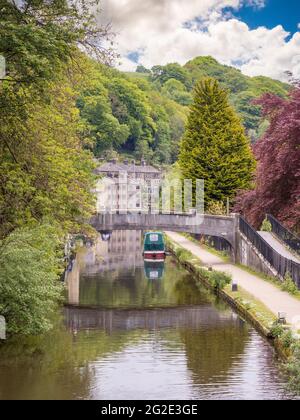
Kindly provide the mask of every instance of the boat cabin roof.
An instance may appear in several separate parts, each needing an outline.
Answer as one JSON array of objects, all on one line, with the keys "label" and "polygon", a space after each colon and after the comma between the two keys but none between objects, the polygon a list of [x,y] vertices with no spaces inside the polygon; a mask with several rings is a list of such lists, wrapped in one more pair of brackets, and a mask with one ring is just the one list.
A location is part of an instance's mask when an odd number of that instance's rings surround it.
[{"label": "boat cabin roof", "polygon": [[164,237],[162,233],[160,232],[150,232],[145,234],[144,239],[145,244],[152,244],[150,243],[162,244],[163,246],[164,242]]}]

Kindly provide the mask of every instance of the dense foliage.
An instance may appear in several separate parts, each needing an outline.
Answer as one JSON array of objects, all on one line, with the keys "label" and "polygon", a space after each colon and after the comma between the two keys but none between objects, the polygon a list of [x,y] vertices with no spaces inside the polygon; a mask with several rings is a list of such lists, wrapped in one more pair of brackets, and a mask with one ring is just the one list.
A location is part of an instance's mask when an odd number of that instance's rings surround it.
[{"label": "dense foliage", "polygon": [[113,151],[138,159],[145,158],[153,163],[164,164],[174,163],[178,157],[179,144],[183,134],[189,107],[193,100],[192,90],[196,82],[210,75],[220,82],[221,87],[228,89],[230,101],[241,117],[250,139],[254,141],[266,130],[268,124],[261,117],[260,107],[253,105],[251,101],[259,97],[265,92],[273,92],[283,97],[287,94],[288,86],[280,82],[263,77],[250,78],[244,75],[237,69],[219,64],[216,60],[210,57],[199,57],[182,66],[176,63],[163,66],[155,66],[150,70],[138,65],[136,73],[123,73],[107,67],[90,63],[84,87],[81,91],[77,104],[90,141],[90,148],[96,156],[111,156]]},{"label": "dense foliage", "polygon": [[[62,245],[65,233],[84,230],[84,221],[90,216],[94,203],[92,191],[94,184],[94,165],[92,153],[86,150],[85,126],[80,117],[76,102],[78,91],[84,76],[79,63],[86,60],[78,48],[78,44],[85,46],[96,55],[104,54],[104,50],[99,43],[107,30],[98,28],[87,8],[96,2],[70,2],[59,0],[45,2],[35,0],[19,2],[0,1],[0,54],[6,58],[6,75],[0,82],[0,243],[1,248],[0,291],[0,311],[7,319],[9,332],[35,334],[45,331],[50,327],[50,318],[60,295],[59,271],[61,267],[58,244]],[[59,238],[52,233],[44,221],[56,227]]]},{"label": "dense foliage", "polygon": [[266,128],[265,122],[261,117],[260,108],[251,103],[252,100],[258,98],[265,93],[273,93],[282,97],[286,96],[289,89],[288,85],[266,77],[249,77],[241,73],[238,69],[220,64],[213,57],[197,57],[183,66],[175,63],[164,66],[154,66],[150,71],[139,66],[137,70],[138,74],[142,74],[151,81],[154,87],[160,91],[162,95],[166,96],[172,99],[182,106],[188,106],[193,102],[192,91],[196,83],[201,79],[207,77],[211,77],[217,80],[223,88],[228,89],[231,103],[242,118],[245,127],[252,141],[255,141]]},{"label": "dense foliage", "polygon": [[[82,222],[92,208],[93,198],[90,191],[93,186],[92,170],[93,166],[92,154],[82,149],[85,143],[84,128],[76,104],[77,88],[83,77],[77,63],[82,56],[77,47],[78,43],[93,45],[90,38],[102,33],[101,29],[97,31],[92,22],[92,18],[80,2],[54,1],[23,1],[21,6],[17,7],[15,2],[1,1],[0,54],[6,58],[6,77],[0,83],[0,175],[1,179],[0,202],[0,239],[16,228],[32,221],[39,222],[50,215],[62,224],[71,225]],[[101,45],[98,50],[100,55],[102,51]],[[95,2],[84,2],[91,4]]]},{"label": "dense foliage", "polygon": [[85,123],[91,142],[91,148],[96,156],[106,156],[111,150],[140,159],[145,158],[154,163],[170,163],[176,160],[179,142],[182,136],[186,120],[186,110],[169,97],[162,95],[157,91],[153,90],[151,83],[146,80],[127,76],[115,70],[102,66],[90,64],[90,83],[83,89],[77,102],[81,117]]},{"label": "dense foliage", "polygon": [[263,115],[269,119],[270,125],[266,133],[255,146],[255,154],[258,161],[258,166],[256,178],[256,188],[241,195],[238,200],[237,209],[244,213],[252,224],[259,227],[264,218],[266,213],[272,214],[288,227],[300,231],[300,116],[300,88],[296,86],[287,99],[268,94],[255,102],[262,107]]},{"label": "dense foliage", "polygon": [[[81,123],[74,99],[74,92],[64,77],[58,82],[48,84],[47,91],[48,98],[47,102],[35,101],[36,97],[31,95],[30,88],[15,92],[11,87],[3,85],[1,91],[2,95],[0,100],[10,101],[10,107],[15,100],[15,109],[25,114],[16,114],[8,111],[7,117],[1,125],[0,130],[0,181],[1,185],[0,198],[0,236],[5,236],[15,228],[33,221],[40,222],[45,217],[52,217],[70,230],[77,230],[77,225],[82,223],[92,209],[93,203],[93,197],[90,191],[93,185],[93,176],[92,172],[94,165],[91,155],[82,149],[82,142],[79,135]],[[26,103],[22,102],[26,94]]]},{"label": "dense foliage", "polygon": [[57,250],[60,243],[58,234],[59,230],[57,226],[44,225],[43,227],[36,227],[17,229],[4,240],[0,242],[0,312],[6,319],[9,333],[38,334],[46,331],[51,328],[50,318],[57,307],[57,303],[61,297],[62,285],[57,279],[59,274],[58,268],[59,264]]},{"label": "dense foliage", "polygon": [[108,61],[114,57],[111,48],[106,48],[104,42],[109,34],[109,28],[99,26],[92,12],[100,1],[96,0],[51,0],[47,1],[37,0],[26,0],[17,2],[6,0],[0,0],[0,52],[6,59],[8,76],[15,82],[21,83],[39,83],[43,86],[45,81],[53,77],[64,65],[66,60],[74,59],[79,44],[86,51],[99,58]]},{"label": "dense foliage", "polygon": [[86,121],[93,144],[92,148],[96,156],[111,156],[111,150],[139,159],[143,157],[154,163],[165,164],[173,163],[177,160],[180,140],[183,134],[189,107],[193,101],[192,89],[198,81],[206,77],[212,77],[219,81],[222,88],[228,89],[229,95],[229,100],[240,116],[251,140],[255,141],[267,129],[267,122],[262,118],[259,106],[253,105],[252,100],[259,97],[266,92],[271,92],[284,97],[288,91],[288,85],[265,77],[257,77],[251,78],[244,75],[237,69],[219,64],[216,60],[210,57],[199,57],[182,66],[176,63],[172,63],[165,66],[154,66],[151,70],[139,65],[135,73],[124,73],[104,67],[94,66],[92,84],[83,91],[78,103],[82,118]]},{"label": "dense foliage", "polygon": [[249,187],[252,179],[255,166],[249,143],[241,123],[235,112],[229,104],[227,93],[220,87],[218,82],[212,79],[204,79],[196,85],[194,95],[194,102],[192,106],[185,134],[182,141],[179,158],[179,162],[184,179],[205,179],[205,191],[206,209],[213,202],[226,202],[226,198],[233,199],[238,190]]}]

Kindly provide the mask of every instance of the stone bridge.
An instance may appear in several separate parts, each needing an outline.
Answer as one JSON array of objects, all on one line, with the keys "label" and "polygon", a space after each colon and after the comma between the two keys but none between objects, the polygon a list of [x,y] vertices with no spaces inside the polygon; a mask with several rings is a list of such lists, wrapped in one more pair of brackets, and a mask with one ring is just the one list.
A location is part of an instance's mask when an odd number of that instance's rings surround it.
[{"label": "stone bridge", "polygon": [[194,234],[200,234],[221,237],[227,240],[235,251],[237,238],[239,218],[235,215],[227,216],[198,215],[178,214],[160,214],[140,213],[112,214],[101,213],[94,216],[91,221],[91,225],[99,232],[118,230],[154,230],[165,231],[184,232]]},{"label": "stone bridge", "polygon": [[276,276],[282,280],[288,271],[297,285],[299,285],[300,279],[300,264],[287,258],[286,255],[281,254],[268,243],[261,236],[244,218],[237,214],[232,214],[229,216],[222,216],[194,214],[162,214],[140,213],[117,213],[113,214],[101,213],[94,215],[90,221],[91,225],[98,231],[104,233],[108,233],[115,230],[150,230],[181,232],[219,237],[225,239],[231,246],[232,250],[231,254],[232,262],[243,264],[255,270],[271,276]]}]

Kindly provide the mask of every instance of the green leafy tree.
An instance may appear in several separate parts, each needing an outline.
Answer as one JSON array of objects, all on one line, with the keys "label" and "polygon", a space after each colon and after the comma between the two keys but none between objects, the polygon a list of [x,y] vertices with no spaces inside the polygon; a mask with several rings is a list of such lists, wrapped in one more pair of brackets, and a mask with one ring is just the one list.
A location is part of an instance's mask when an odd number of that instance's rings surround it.
[{"label": "green leafy tree", "polygon": [[151,74],[151,70],[147,69],[146,67],[142,65],[138,65],[136,71],[138,73],[147,74]]},{"label": "green leafy tree", "polygon": [[186,69],[181,66],[180,64],[176,63],[171,63],[164,66],[154,66],[152,69],[152,80],[162,85],[170,79],[174,79],[180,82],[187,87],[191,87],[191,83],[190,79],[189,74]]},{"label": "green leafy tree", "polygon": [[238,111],[244,123],[245,128],[249,131],[250,130],[257,130],[260,124],[261,119],[261,115],[260,108],[257,106],[253,105],[253,101],[257,98],[257,93],[249,91],[244,91],[235,95],[231,95],[231,101],[234,106]]},{"label": "green leafy tree", "polygon": [[183,83],[175,79],[170,79],[163,85],[162,92],[162,93],[171,99],[180,104],[184,106],[189,106],[192,102],[192,96],[187,90]]},{"label": "green leafy tree", "polygon": [[78,89],[84,77],[81,66],[85,61],[78,49],[78,44],[93,51],[94,55],[100,58],[104,50],[101,45],[102,38],[108,35],[107,30],[98,26],[90,8],[98,2],[91,1],[39,1],[28,1],[16,2],[0,0],[1,23],[0,28],[0,54],[6,58],[7,68],[6,77],[0,83],[0,214],[0,238],[4,237],[15,229],[35,221],[39,221],[50,215],[68,230],[77,231],[93,209],[93,196],[91,192],[94,184],[93,170],[94,166],[92,154],[86,151],[85,122],[81,120],[76,105]]},{"label": "green leafy tree", "polygon": [[222,65],[212,57],[201,56],[195,58],[187,63],[183,68],[187,71],[192,82],[191,87],[199,80],[205,77],[211,77],[215,79],[220,83],[221,87],[229,90],[230,94],[229,98],[235,109],[242,118],[246,130],[255,130],[255,141],[259,138],[257,133],[262,120],[260,109],[251,103],[252,100],[258,98],[264,93],[272,93],[277,94],[282,97],[286,96],[290,88],[290,85],[265,77],[250,77],[245,75],[238,69],[230,66]]},{"label": "green leafy tree", "polygon": [[264,232],[268,232],[271,233],[273,231],[271,222],[269,221],[267,217],[266,217],[263,222],[261,226],[260,230]]},{"label": "green leafy tree", "polygon": [[194,94],[194,102],[192,106],[185,134],[181,144],[179,162],[184,178],[193,180],[200,179],[205,179],[206,201],[206,206],[215,201],[223,202],[228,198],[233,199],[238,190],[246,188],[251,182],[255,165],[249,142],[239,119],[229,104],[227,92],[220,88],[219,83],[212,79],[205,79],[197,83]]},{"label": "green leafy tree", "polygon": [[151,145],[154,139],[154,135],[156,127],[152,115],[152,109],[146,94],[133,83],[120,76],[111,78],[107,84],[112,104],[112,112],[121,124],[125,124],[129,129],[129,135],[122,149],[127,152],[134,152],[137,158],[146,157],[150,157],[151,153]]},{"label": "green leafy tree", "polygon": [[154,160],[161,163],[173,163],[177,160],[180,141],[184,132],[187,115],[187,108],[181,106],[172,100],[165,97],[154,91],[150,90],[147,94],[152,108],[152,116],[155,122],[156,126],[154,142],[152,142],[152,148],[154,152]]},{"label": "green leafy tree", "polygon": [[[4,237],[14,229],[35,221],[40,221],[45,217],[51,217],[71,232],[81,230],[93,210],[94,202],[92,191],[95,178],[93,174],[94,165],[91,153],[83,149],[83,140],[80,135],[82,127],[75,101],[75,93],[66,78],[60,82],[47,85],[48,103],[39,102],[35,103],[30,96],[30,90],[26,89],[26,104],[22,109],[28,115],[25,120],[12,113],[8,115],[8,119],[0,126],[0,138],[4,138],[6,143],[0,143],[0,218],[1,224],[0,237]],[[18,100],[22,97],[22,93],[18,93]],[[13,100],[16,95],[10,92]],[[19,106],[17,101],[16,110]]]},{"label": "green leafy tree", "polygon": [[0,53],[6,58],[8,78],[13,82],[30,84],[35,83],[42,89],[45,81],[54,78],[67,61],[74,59],[79,45],[86,51],[92,54],[102,61],[109,62],[115,57],[112,48],[104,47],[102,41],[110,36],[110,28],[99,26],[94,12],[99,0],[51,0],[47,1],[37,0],[14,1],[0,0],[0,13],[1,17],[0,34]]},{"label": "green leafy tree", "polygon": [[[100,156],[105,151],[113,148],[117,150],[127,141],[130,131],[129,127],[125,124],[120,123],[117,117],[121,120],[122,118],[122,114],[121,110],[114,115],[112,112],[112,101],[116,102],[116,99],[112,96],[110,101],[108,89],[104,86],[107,82],[107,78],[104,78],[99,70],[93,70],[92,76],[94,75],[95,79],[91,81],[87,87],[81,93],[77,103],[80,113],[81,119],[86,122],[86,127],[91,143],[91,148],[96,156]],[[125,108],[123,113],[126,113]]]},{"label": "green leafy tree", "polygon": [[[94,57],[102,60],[111,58],[110,51],[101,46],[103,39],[107,40],[108,29],[99,27],[91,11],[98,1],[39,0],[18,2],[0,0],[0,54],[6,58],[7,70],[5,77],[0,82],[0,282],[0,314],[6,316],[9,333],[38,334],[51,329],[51,317],[61,296],[61,285],[58,279],[61,257],[60,246],[66,232],[90,231],[86,223],[94,209],[94,197],[92,191],[95,179],[93,172],[95,167],[92,154],[86,148],[88,142],[87,123],[80,115],[76,102],[81,86],[86,87],[90,72],[84,73],[88,61],[81,49],[92,52]],[[98,92],[94,104],[96,110],[100,100]],[[115,130],[117,121],[112,120],[110,131]],[[44,225],[46,219],[52,227]]]},{"label": "green leafy tree", "polygon": [[171,159],[171,143],[170,138],[171,136],[169,124],[165,121],[161,120],[157,122],[157,128],[155,136],[155,160],[160,163],[170,163]]},{"label": "green leafy tree", "polygon": [[222,86],[228,88],[232,93],[236,93],[247,89],[249,85],[250,78],[242,74],[241,71],[233,67],[222,65],[215,59],[209,56],[201,56],[194,59],[188,62],[184,67],[191,77],[194,85],[200,78],[207,77],[211,77],[219,81]]},{"label": "green leafy tree", "polygon": [[37,335],[52,329],[51,318],[57,309],[57,305],[61,298],[63,289],[62,284],[58,279],[61,272],[60,261],[57,250],[60,245],[59,230],[59,225],[34,225],[27,228],[17,229],[4,240],[0,242],[0,312],[6,319],[9,334]]}]

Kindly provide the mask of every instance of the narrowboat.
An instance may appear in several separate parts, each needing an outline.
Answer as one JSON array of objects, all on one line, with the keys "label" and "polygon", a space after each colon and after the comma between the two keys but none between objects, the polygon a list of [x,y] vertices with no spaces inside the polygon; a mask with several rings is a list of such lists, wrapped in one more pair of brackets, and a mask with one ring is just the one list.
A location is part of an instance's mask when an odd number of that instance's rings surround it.
[{"label": "narrowboat", "polygon": [[160,232],[149,232],[144,235],[144,239],[143,254],[145,260],[154,261],[152,260],[159,261],[164,261],[166,257],[166,254],[164,238],[163,234]]}]

